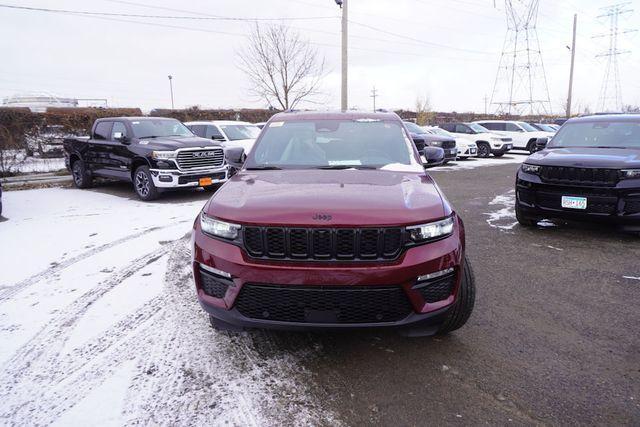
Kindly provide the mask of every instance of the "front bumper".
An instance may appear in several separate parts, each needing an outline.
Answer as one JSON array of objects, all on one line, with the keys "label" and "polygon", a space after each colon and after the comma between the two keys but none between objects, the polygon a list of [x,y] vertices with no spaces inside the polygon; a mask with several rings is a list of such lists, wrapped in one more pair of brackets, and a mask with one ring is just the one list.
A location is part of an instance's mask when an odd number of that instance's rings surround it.
[{"label": "front bumper", "polygon": [[[227,329],[242,328],[269,328],[295,330],[310,329],[340,329],[381,327],[401,329],[405,334],[426,335],[435,333],[455,301],[460,284],[461,268],[464,257],[464,229],[459,219],[452,235],[439,241],[406,249],[395,261],[379,261],[341,262],[256,260],[249,257],[244,250],[233,244],[206,236],[201,231],[197,220],[192,235],[193,254],[192,259],[197,296],[202,306],[218,324]],[[408,311],[403,315],[390,321],[382,320],[350,322],[339,321],[334,318],[316,319],[311,315],[301,321],[276,320],[243,314],[239,308],[243,303],[240,296],[244,286],[248,289],[260,286],[299,291],[310,289],[315,292],[348,291],[362,289],[374,291],[389,289],[399,290],[408,305]],[[424,292],[417,283],[417,277],[443,270],[453,269],[450,289],[440,301],[428,302]],[[209,273],[218,270],[230,276],[219,281],[226,284],[215,297],[203,289],[203,280],[209,280],[210,276],[201,276],[201,268]]]},{"label": "front bumper", "polygon": [[[185,172],[174,169],[150,169],[154,185],[158,188],[183,188],[205,186],[223,183],[229,179],[230,175],[230,168],[226,165],[223,167],[209,170]],[[205,179],[208,183],[211,178],[210,184],[205,185],[201,184],[201,179]]]},{"label": "front bumper", "polygon": [[491,146],[491,150],[492,154],[504,154],[508,152],[512,149],[513,149],[513,144],[511,143],[492,143]]},{"label": "front bumper", "polygon": [[458,153],[458,157],[464,158],[473,157],[477,156],[477,147],[469,147],[464,150],[465,151],[459,150]]},{"label": "front bumper", "polygon": [[[543,218],[603,222],[617,224],[630,231],[640,231],[640,187],[631,186],[627,183],[620,183],[615,187],[573,186],[545,183],[536,175],[519,171],[516,180],[517,202],[521,214],[528,218],[534,219]],[[561,204],[562,196],[585,197],[587,201],[587,208],[583,210],[579,209],[563,208]]]}]

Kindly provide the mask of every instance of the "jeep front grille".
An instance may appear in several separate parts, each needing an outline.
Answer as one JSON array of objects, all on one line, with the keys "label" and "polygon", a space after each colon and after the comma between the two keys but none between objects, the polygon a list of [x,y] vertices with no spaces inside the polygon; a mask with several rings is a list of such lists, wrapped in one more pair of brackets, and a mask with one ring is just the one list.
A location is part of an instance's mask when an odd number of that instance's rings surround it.
[{"label": "jeep front grille", "polygon": [[187,150],[179,151],[177,157],[177,163],[180,170],[196,170],[208,168],[214,168],[222,166],[224,162],[224,152],[222,148],[211,148],[213,149],[201,150]]},{"label": "jeep front grille", "polygon": [[250,256],[255,258],[313,260],[362,260],[393,259],[398,256],[403,246],[404,240],[403,230],[399,228],[317,228],[261,227],[249,226],[244,228],[244,246]]}]

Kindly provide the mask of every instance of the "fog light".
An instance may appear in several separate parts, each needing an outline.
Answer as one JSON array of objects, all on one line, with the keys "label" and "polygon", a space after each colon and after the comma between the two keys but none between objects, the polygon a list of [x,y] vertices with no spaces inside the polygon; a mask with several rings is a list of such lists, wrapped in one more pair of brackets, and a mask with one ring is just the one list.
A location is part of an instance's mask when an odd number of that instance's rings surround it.
[{"label": "fog light", "polygon": [[421,282],[428,281],[433,279],[438,278],[451,273],[454,271],[454,268],[450,268],[436,272],[423,275],[418,277],[417,282]]},{"label": "fog light", "polygon": [[208,266],[204,264],[200,264],[200,268],[201,268],[206,271],[211,273],[225,278],[230,279],[232,278],[231,274],[221,270]]},{"label": "fog light", "polygon": [[162,182],[172,182],[172,177],[167,175],[160,175],[159,180]]}]

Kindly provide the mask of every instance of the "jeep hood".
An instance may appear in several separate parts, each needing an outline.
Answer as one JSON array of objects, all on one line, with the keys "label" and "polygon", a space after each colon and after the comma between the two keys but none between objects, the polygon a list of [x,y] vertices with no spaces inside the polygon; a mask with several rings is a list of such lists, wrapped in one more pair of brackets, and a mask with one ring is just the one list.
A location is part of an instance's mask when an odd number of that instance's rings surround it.
[{"label": "jeep hood", "polygon": [[[428,222],[449,215],[451,211],[431,177],[425,174],[378,170],[285,170],[281,171],[243,171],[236,175],[217,191],[205,208],[208,215],[236,223],[293,226],[291,225],[320,227],[333,226],[390,226]],[[318,215],[321,219],[314,219]]]},{"label": "jeep hood", "polygon": [[588,168],[609,168],[613,169],[634,168],[640,168],[640,150],[630,149],[604,148],[576,147],[569,147],[565,148],[558,148],[548,149],[532,154],[525,162],[538,165],[549,166],[581,167]]}]

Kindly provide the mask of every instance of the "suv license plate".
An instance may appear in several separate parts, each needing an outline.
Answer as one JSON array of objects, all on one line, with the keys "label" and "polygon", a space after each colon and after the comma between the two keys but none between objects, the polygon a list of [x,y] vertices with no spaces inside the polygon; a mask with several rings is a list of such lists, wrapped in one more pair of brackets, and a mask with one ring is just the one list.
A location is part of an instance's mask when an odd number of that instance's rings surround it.
[{"label": "suv license plate", "polygon": [[587,198],[583,197],[562,196],[561,203],[562,208],[579,209],[583,210],[587,208]]},{"label": "suv license plate", "polygon": [[204,178],[200,178],[199,181],[199,186],[208,186],[212,185],[212,178],[210,177],[206,177]]}]

